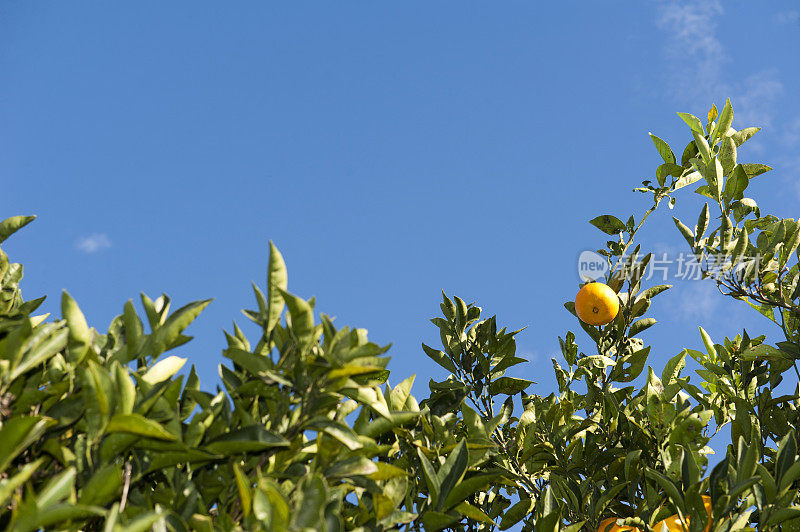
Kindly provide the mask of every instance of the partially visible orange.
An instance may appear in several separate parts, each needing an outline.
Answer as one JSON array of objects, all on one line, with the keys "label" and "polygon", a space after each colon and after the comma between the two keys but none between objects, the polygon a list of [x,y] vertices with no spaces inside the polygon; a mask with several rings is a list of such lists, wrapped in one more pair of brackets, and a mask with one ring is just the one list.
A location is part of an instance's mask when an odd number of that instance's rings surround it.
[{"label": "partially visible orange", "polygon": [[[656,523],[653,528],[657,532],[662,532],[665,530],[669,532],[685,532],[677,513]],[[609,518],[602,521],[598,527],[597,532],[642,532],[640,528],[636,527],[620,526],[614,524],[617,518]],[[709,521],[703,532],[709,532],[711,527],[712,509],[711,499],[707,496],[702,496]],[[687,526],[689,523],[689,519],[687,515],[686,520]],[[611,526],[606,530],[609,525]]]},{"label": "partially visible orange", "polygon": [[657,532],[684,532],[684,529],[677,514],[675,514],[655,524],[652,528]]},{"label": "partially visible orange", "polygon": [[579,319],[585,323],[596,326],[604,325],[612,321],[617,315],[619,311],[619,299],[616,293],[608,285],[597,282],[593,282],[582,287],[577,294],[575,300],[575,309]]},{"label": "partially visible orange", "polygon": [[[598,527],[597,532],[642,532],[640,528],[637,527],[621,526],[614,524],[617,518],[609,518],[602,521]],[[608,529],[605,528],[611,525]]]},{"label": "partially visible orange", "polygon": [[[684,532],[684,529],[677,515],[676,514],[659,522],[653,527],[656,532],[662,532],[662,527],[667,526],[666,530],[670,532]],[[702,496],[709,521],[704,530],[704,532],[709,532],[711,527],[712,509],[711,499],[707,496]],[[687,526],[690,520],[687,515],[686,520]]]}]

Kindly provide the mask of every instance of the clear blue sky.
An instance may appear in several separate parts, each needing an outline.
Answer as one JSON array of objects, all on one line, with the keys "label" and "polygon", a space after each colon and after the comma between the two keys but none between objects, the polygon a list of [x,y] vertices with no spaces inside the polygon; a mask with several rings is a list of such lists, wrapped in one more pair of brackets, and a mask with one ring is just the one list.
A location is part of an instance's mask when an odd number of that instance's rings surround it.
[{"label": "clear blue sky", "polygon": [[[196,364],[207,389],[215,385],[224,329],[246,321],[238,309],[253,306],[250,280],[263,286],[268,238],[276,242],[289,265],[290,290],[305,297],[316,296],[319,310],[337,316],[337,324],[365,327],[377,343],[392,343],[392,383],[416,372],[415,395],[425,396],[428,378],[445,376],[420,350],[420,341],[436,344],[439,335],[428,319],[438,315],[441,289],[478,304],[512,328],[529,327],[519,337],[519,354],[532,360],[514,373],[540,382],[530,390],[544,395],[554,389],[550,357],[559,351],[557,337],[580,327],[562,306],[579,288],[575,262],[581,250],[601,248],[606,238],[586,221],[605,212],[624,218],[647,207],[646,199],[630,190],[653,175],[659,159],[646,133],[653,131],[682,151],[689,132],[674,112],[706,113],[710,103],[732,97],[738,126],[766,125],[739,158],[770,163],[777,169],[751,185],[762,208],[782,216],[800,216],[800,68],[800,12],[795,2],[587,2],[310,2],[294,3],[182,1],[87,2],[5,0],[0,5],[0,216],[35,213],[40,219],[3,245],[12,259],[26,264],[23,288],[27,298],[47,294],[45,309],[59,315],[60,290],[68,289],[92,323],[103,331],[127,299],[168,292],[176,307],[194,299],[216,298],[190,331],[197,339],[176,351]],[[658,298],[651,311],[661,322],[643,335],[653,347],[650,363],[658,370],[684,346],[701,347],[697,326],[701,322],[717,341],[746,327],[752,336],[771,327],[742,304],[726,303],[707,283],[685,282]],[[685,245],[664,208],[643,236],[653,250],[677,252]],[[693,226],[701,199],[687,190],[678,203],[677,214]]]}]

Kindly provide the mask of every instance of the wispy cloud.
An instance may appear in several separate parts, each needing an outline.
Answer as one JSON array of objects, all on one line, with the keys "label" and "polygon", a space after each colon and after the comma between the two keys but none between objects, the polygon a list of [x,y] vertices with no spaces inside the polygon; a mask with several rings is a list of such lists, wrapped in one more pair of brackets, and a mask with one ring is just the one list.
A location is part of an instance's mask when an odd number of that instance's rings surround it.
[{"label": "wispy cloud", "polygon": [[800,143],[800,116],[795,117],[793,121],[789,123],[785,129],[784,134],[782,139],[783,143],[788,146],[793,147],[799,143]]},{"label": "wispy cloud", "polygon": [[800,23],[800,10],[794,9],[787,10],[781,11],[775,14],[774,19],[777,23],[782,24],[795,24]]},{"label": "wispy cloud", "polygon": [[760,127],[771,127],[777,110],[777,103],[784,91],[784,87],[776,70],[768,69],[748,77],[740,84],[731,90],[732,98],[736,101],[737,109],[736,114],[740,119],[739,126],[745,126],[756,125]]},{"label": "wispy cloud", "polygon": [[680,314],[684,319],[691,321],[696,321],[713,315],[717,308],[722,297],[719,292],[714,282],[710,280],[703,281],[683,283],[680,289],[680,297],[677,303]]},{"label": "wispy cloud", "polygon": [[76,249],[89,254],[97,252],[104,249],[110,248],[112,244],[110,238],[104,233],[96,233],[83,237],[82,237],[77,240],[75,245]]},{"label": "wispy cloud", "polygon": [[777,102],[785,90],[776,70],[768,69],[753,74],[741,81],[732,82],[724,75],[724,66],[731,60],[723,44],[717,35],[717,21],[724,13],[722,2],[717,0],[700,3],[689,0],[666,0],[659,3],[656,25],[668,35],[665,47],[671,95],[680,103],[694,109],[703,109],[712,102],[722,103],[729,96],[734,103],[739,125],[743,127],[753,125],[770,127],[776,115]]},{"label": "wispy cloud", "polygon": [[[670,63],[679,65],[684,74],[679,76],[670,75],[673,94],[680,99],[702,100],[707,101],[710,95],[716,92],[721,74],[721,67],[728,60],[723,47],[716,35],[716,18],[724,12],[720,1],[714,0],[701,3],[688,1],[670,0],[659,3],[656,25],[669,35],[665,52]],[[674,66],[672,74],[677,74],[678,67]]]}]

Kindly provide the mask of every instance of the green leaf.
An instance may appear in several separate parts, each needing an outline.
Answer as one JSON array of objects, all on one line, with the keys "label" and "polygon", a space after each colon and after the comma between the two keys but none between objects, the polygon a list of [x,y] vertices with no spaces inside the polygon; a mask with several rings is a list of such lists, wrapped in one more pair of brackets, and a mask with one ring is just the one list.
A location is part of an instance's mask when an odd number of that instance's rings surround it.
[{"label": "green leaf", "polygon": [[649,328],[654,325],[657,321],[653,318],[642,318],[632,324],[630,329],[629,336],[634,336],[639,333]]},{"label": "green leaf", "polygon": [[384,371],[384,367],[368,365],[366,366],[358,365],[348,365],[331,370],[328,374],[328,379],[333,380],[356,376],[362,376],[375,373],[379,373]]},{"label": "green leaf", "polygon": [[608,505],[620,491],[628,486],[628,484],[623,482],[623,483],[618,484],[607,490],[600,496],[595,507],[595,511],[597,515],[602,514],[605,509]]},{"label": "green leaf", "polygon": [[699,118],[690,113],[686,113],[678,112],[678,116],[694,131],[701,134],[704,134],[704,129],[702,124]]},{"label": "green leaf", "polygon": [[624,223],[613,215],[602,215],[590,220],[590,223],[605,233],[611,235],[615,235],[627,229]]},{"label": "green leaf", "polygon": [[715,120],[717,118],[718,114],[718,110],[715,104],[712,104],[712,106],[709,110],[707,115],[707,119],[709,124]]},{"label": "green leaf", "polygon": [[421,449],[417,446],[417,454],[422,466],[422,471],[428,490],[428,494],[430,501],[430,505],[433,507],[438,507],[438,503],[441,485],[437,474],[432,465],[425,456]]},{"label": "green leaf", "polygon": [[62,300],[61,305],[62,311],[62,315],[66,320],[69,331],[69,337],[68,344],[71,360],[76,363],[82,360],[88,351],[92,341],[92,334],[88,326],[85,318],[75,301],[65,289],[62,293]]},{"label": "green leaf", "polygon": [[[113,532],[148,532],[153,529],[156,522],[163,518],[162,514],[155,512],[149,512],[138,515],[125,526],[113,529]],[[202,530],[199,526],[198,528],[193,515],[192,523],[198,531]]]},{"label": "green leaf", "polygon": [[734,116],[733,110],[729,99],[728,98],[719,116],[716,126],[712,135],[712,139],[715,140],[721,138],[726,135],[732,124]]},{"label": "green leaf", "polygon": [[104,506],[116,498],[121,490],[123,483],[123,475],[121,466],[116,463],[101,465],[89,479],[82,489],[78,501],[80,504]]},{"label": "green leaf", "polygon": [[183,366],[188,359],[175,356],[169,356],[150,367],[142,377],[142,380],[152,385],[165,381],[173,377]]},{"label": "green leaf", "polygon": [[8,500],[19,487],[25,484],[44,462],[46,458],[40,458],[35,461],[28,463],[21,467],[17,474],[7,479],[0,481],[0,507],[5,507]]},{"label": "green leaf", "polygon": [[422,414],[418,411],[401,411],[399,412],[391,412],[388,418],[381,417],[369,423],[364,429],[358,432],[362,435],[371,438],[378,438],[395,427],[406,424],[415,420]]},{"label": "green leaf", "polygon": [[749,179],[742,165],[736,165],[731,176],[727,181],[725,185],[723,194],[728,201],[737,200],[741,200],[743,197],[743,193],[749,185]]},{"label": "green leaf", "polygon": [[792,519],[800,518],[800,506],[794,506],[786,508],[781,508],[770,512],[769,517],[765,523],[766,527],[771,527]]},{"label": "green leaf", "polygon": [[702,179],[702,175],[697,171],[692,171],[676,180],[675,184],[673,185],[672,190],[677,190],[694,183]]},{"label": "green leaf", "polygon": [[279,435],[267,430],[261,425],[251,425],[244,428],[231,431],[215,438],[203,447],[210,452],[227,455],[250,452],[256,452],[279,447],[289,447],[289,442]]},{"label": "green leaf", "polygon": [[36,500],[37,507],[42,508],[46,508],[54,505],[66,499],[72,492],[77,470],[73,467],[70,467],[60,473],[51,477],[37,495]]},{"label": "green leaf", "polygon": [[2,473],[11,461],[28,447],[32,443],[38,439],[50,425],[55,424],[55,420],[41,416],[27,416],[23,417],[16,417],[5,420],[0,428],[0,473]]},{"label": "green leaf", "polygon": [[528,497],[523,495],[518,502],[505,511],[502,517],[499,527],[500,530],[506,530],[518,523],[521,520],[532,512],[535,504],[534,500]]},{"label": "green leaf", "polygon": [[681,165],[685,167],[688,166],[692,158],[695,158],[698,154],[697,147],[693,139],[687,145],[685,148],[681,158]]},{"label": "green leaf", "polygon": [[455,448],[451,451],[446,460],[437,473],[440,487],[440,493],[436,509],[441,511],[444,501],[450,493],[453,488],[461,482],[466,472],[469,460],[468,450],[466,444],[466,439],[461,439]]},{"label": "green leaf", "polygon": [[322,530],[321,526],[324,516],[324,511],[327,498],[327,491],[325,481],[318,475],[316,474],[310,477],[306,477],[302,482],[299,488],[299,496],[295,505],[295,511],[292,523],[292,530],[301,530],[305,528],[309,528],[315,530]]},{"label": "green leaf", "polygon": [[665,163],[676,163],[676,159],[674,154],[666,142],[651,133],[650,132],[650,137],[654,144],[658,152],[661,156]]},{"label": "green leaf", "polygon": [[776,482],[780,484],[783,476],[788,472],[790,468],[797,460],[797,445],[794,436],[794,431],[790,429],[786,435],[782,439],[779,444],[777,454],[775,465],[776,477]]},{"label": "green leaf", "polygon": [[436,362],[441,366],[449,371],[450,373],[455,374],[457,371],[456,367],[452,360],[443,352],[432,348],[423,343],[422,346],[423,350],[427,356]]},{"label": "green leaf", "polygon": [[362,456],[358,456],[349,458],[336,462],[329,468],[325,472],[325,476],[329,478],[337,478],[359,476],[368,476],[378,472],[378,468],[374,462]]},{"label": "green leaf", "polygon": [[746,163],[741,164],[749,179],[772,170],[772,167],[764,164],[756,163]]},{"label": "green leaf", "polygon": [[32,516],[29,514],[15,523],[15,530],[21,531],[51,529],[54,525],[72,520],[77,520],[95,516],[103,516],[105,513],[103,509],[97,507],[73,504],[74,503],[65,502],[52,506],[44,507],[37,510]]},{"label": "green leaf", "polygon": [[625,474],[625,479],[630,482],[634,477],[634,475],[639,466],[640,459],[642,452],[641,448],[637,450],[628,452],[625,459],[625,464],[624,468]]},{"label": "green leaf", "polygon": [[675,506],[683,512],[685,513],[686,510],[685,503],[678,488],[671,480],[655,470],[649,468],[645,470],[645,475],[651,478],[657,482]]},{"label": "green leaf", "polygon": [[792,463],[788,469],[784,472],[780,479],[779,486],[779,491],[783,492],[789,489],[794,482],[800,478],[800,461],[795,461],[797,462]]},{"label": "green leaf", "polygon": [[699,327],[701,337],[706,348],[709,356],[712,360],[716,360],[716,349],[714,345],[713,341],[708,333],[701,327]]},{"label": "green leaf", "polygon": [[306,424],[305,428],[322,432],[329,435],[337,440],[352,451],[362,449],[363,445],[351,428],[339,422],[320,416],[311,420]]},{"label": "green leaf", "polygon": [[504,376],[490,383],[489,392],[493,395],[501,394],[512,395],[523,391],[534,382],[529,380]]},{"label": "green leaf", "polygon": [[176,436],[164,429],[162,425],[139,414],[116,414],[110,420],[106,428],[106,433],[125,433],[163,440],[170,441],[177,440]]},{"label": "green leaf", "polygon": [[236,462],[232,463],[237,489],[239,495],[239,499],[244,516],[247,517],[250,515],[252,508],[252,500],[251,483],[247,476]]},{"label": "green leaf", "polygon": [[723,169],[723,175],[730,175],[737,163],[737,153],[736,146],[733,139],[729,137],[725,137],[721,142],[719,154],[719,159]]},{"label": "green leaf", "polygon": [[427,511],[422,514],[422,521],[425,532],[437,532],[451,525],[460,519],[456,516],[434,511]]},{"label": "green leaf", "polygon": [[667,175],[670,175],[677,178],[681,177],[683,171],[683,167],[674,163],[665,163],[657,167],[656,173],[656,177],[659,184],[662,188],[665,184]]},{"label": "green leaf", "polygon": [[[648,358],[651,347],[648,346],[633,353],[621,357],[616,361],[613,369],[610,375],[612,379],[617,382],[630,382],[637,378],[642,372]],[[629,366],[625,367],[626,363]]]},{"label": "green leaf", "polygon": [[271,514],[271,527],[277,530],[283,530],[288,526],[290,514],[290,508],[276,484],[272,480],[264,479],[259,482],[258,487],[255,492],[253,502],[253,513],[258,519],[265,520],[264,512],[268,507]]},{"label": "green leaf", "polygon": [[677,218],[673,216],[673,220],[676,226],[689,245],[692,249],[694,246],[695,237],[691,230]]},{"label": "green leaf", "polygon": [[665,285],[658,285],[648,288],[641,293],[635,300],[638,301],[646,299],[650,299],[671,288],[673,285],[663,284]]},{"label": "green leaf", "polygon": [[474,506],[465,501],[456,506],[454,509],[466,517],[478,522],[490,525],[495,525],[492,519],[482,511]]},{"label": "green leaf", "polygon": [[703,237],[708,227],[709,219],[709,206],[707,202],[706,202],[698,218],[698,222],[696,227],[696,231],[694,239],[696,244]]},{"label": "green leaf", "polygon": [[389,464],[381,462],[374,462],[378,469],[375,472],[368,475],[370,479],[377,481],[383,481],[395,478],[407,477],[410,474],[405,470]]},{"label": "green leaf", "polygon": [[748,127],[737,132],[731,136],[736,146],[738,147],[748,140],[758,132],[762,128],[758,127]]},{"label": "green leaf", "polygon": [[263,375],[270,370],[271,365],[269,361],[265,356],[253,354],[251,352],[236,348],[230,348],[223,351],[223,356],[230,359],[239,366],[251,374],[257,376]]},{"label": "green leaf", "polygon": [[740,259],[744,254],[747,248],[749,241],[749,235],[746,228],[743,228],[740,232],[738,236],[733,250],[731,256],[731,262],[734,264],[738,263]]},{"label": "green leaf", "polygon": [[278,289],[284,300],[288,308],[291,319],[291,329],[298,340],[302,349],[309,348],[314,339],[315,333],[314,319],[312,306],[306,300],[288,293],[284,290]]},{"label": "green leaf", "polygon": [[148,465],[146,472],[147,473],[173,467],[177,465],[206,462],[217,460],[221,457],[204,451],[183,448],[178,451],[160,451],[156,454],[153,454]]},{"label": "green leaf", "polygon": [[487,474],[480,474],[464,479],[453,488],[446,497],[443,508],[448,510],[462,501],[476,493],[484,490],[491,485],[501,476],[500,473],[489,473]]},{"label": "green leaf", "polygon": [[8,382],[12,382],[20,376],[54,356],[66,346],[68,338],[69,330],[56,323],[42,325],[42,330],[37,330],[37,334],[29,343],[27,352],[25,352],[21,361],[10,373],[7,378]]},{"label": "green leaf", "polygon": [[266,334],[268,335],[279,321],[284,307],[284,299],[282,292],[286,291],[288,287],[288,279],[286,267],[283,257],[277,247],[270,240],[269,245],[270,250],[267,277],[267,296],[268,304],[267,327]]},{"label": "green leaf", "polygon": [[178,340],[182,333],[199,315],[208,305],[213,300],[209,299],[208,300],[196,301],[188,304],[178,310],[168,317],[162,325],[157,327],[146,339],[140,352],[142,356],[156,357],[168,349]]},{"label": "green leaf", "polygon": [[125,329],[126,342],[129,353],[135,354],[139,352],[144,335],[142,323],[136,312],[132,301],[128,300],[124,305],[123,314],[123,321]]},{"label": "green leaf", "polygon": [[662,371],[661,380],[664,385],[668,385],[675,381],[679,376],[681,371],[685,366],[685,359],[688,352],[684,349],[683,351],[669,360]]},{"label": "green leaf", "polygon": [[29,216],[20,215],[6,219],[0,223],[0,244],[17,231],[34,220],[36,216],[29,215]]},{"label": "green leaf", "polygon": [[404,409],[415,379],[415,374],[405,379],[391,390],[388,399],[388,403],[391,409],[395,411],[399,411]]},{"label": "green leaf", "polygon": [[693,136],[698,152],[702,156],[702,161],[707,165],[711,158],[711,152],[709,144],[705,137],[701,133],[693,132]]}]

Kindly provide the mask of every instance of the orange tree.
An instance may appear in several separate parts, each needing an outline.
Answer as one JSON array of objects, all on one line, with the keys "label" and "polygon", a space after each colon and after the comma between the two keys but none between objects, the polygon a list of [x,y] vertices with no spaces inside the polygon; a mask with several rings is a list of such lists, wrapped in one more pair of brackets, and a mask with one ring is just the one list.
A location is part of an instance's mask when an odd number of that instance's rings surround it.
[{"label": "orange tree", "polygon": [[[440,330],[441,346],[422,345],[423,351],[447,371],[446,379],[430,381],[427,397],[419,401],[410,394],[413,377],[388,386],[387,349],[369,341],[363,329],[336,326],[326,315],[315,317],[314,302],[290,294],[282,254],[271,244],[265,290],[254,285],[255,309],[243,311],[262,331],[252,341],[234,324],[218,370],[224,390],[203,391],[193,366],[180,375],[186,359],[168,353],[191,340],[183,333],[210,301],[196,301],[171,312],[170,298],[141,296],[142,315],[129,300],[104,334],[89,326],[74,299],[63,293],[60,319],[34,314],[44,298],[24,300],[19,288],[23,267],[0,254],[0,528],[11,530],[320,530],[545,530],[651,530],[661,523],[691,531],[788,530],[800,521],[800,468],[796,437],[800,391],[779,392],[784,377],[800,379],[800,285],[798,281],[799,221],[763,215],[755,201],[745,196],[751,180],[770,167],[738,162],[737,150],[758,128],[732,129],[733,111],[728,102],[719,114],[713,107],[705,124],[696,116],[680,114],[693,135],[679,160],[664,140],[651,137],[663,161],[638,190],[652,198],[652,206],[639,217],[598,216],[590,222],[612,238],[598,252],[609,264],[604,283],[617,300],[606,324],[595,326],[576,321],[587,336],[582,350],[573,331],[560,338],[562,360],[552,360],[558,391],[544,397],[530,392],[532,382],[505,374],[525,360],[516,355],[514,335],[475,305],[443,294],[440,316],[431,321]],[[647,217],[661,205],[675,206],[677,192],[692,184],[707,200],[694,229],[675,220],[692,253],[724,294],[743,301],[773,321],[783,340],[772,346],[746,332],[716,342],[700,329],[705,352],[685,348],[658,371],[646,365],[650,349],[637,335],[656,323],[647,313],[652,299],[670,286],[643,286],[649,257],[634,240]],[[731,440],[712,469],[708,462],[710,437],[730,425]],[[34,218],[20,216],[0,222],[0,243]],[[700,386],[681,375],[688,355],[699,363]]]}]

